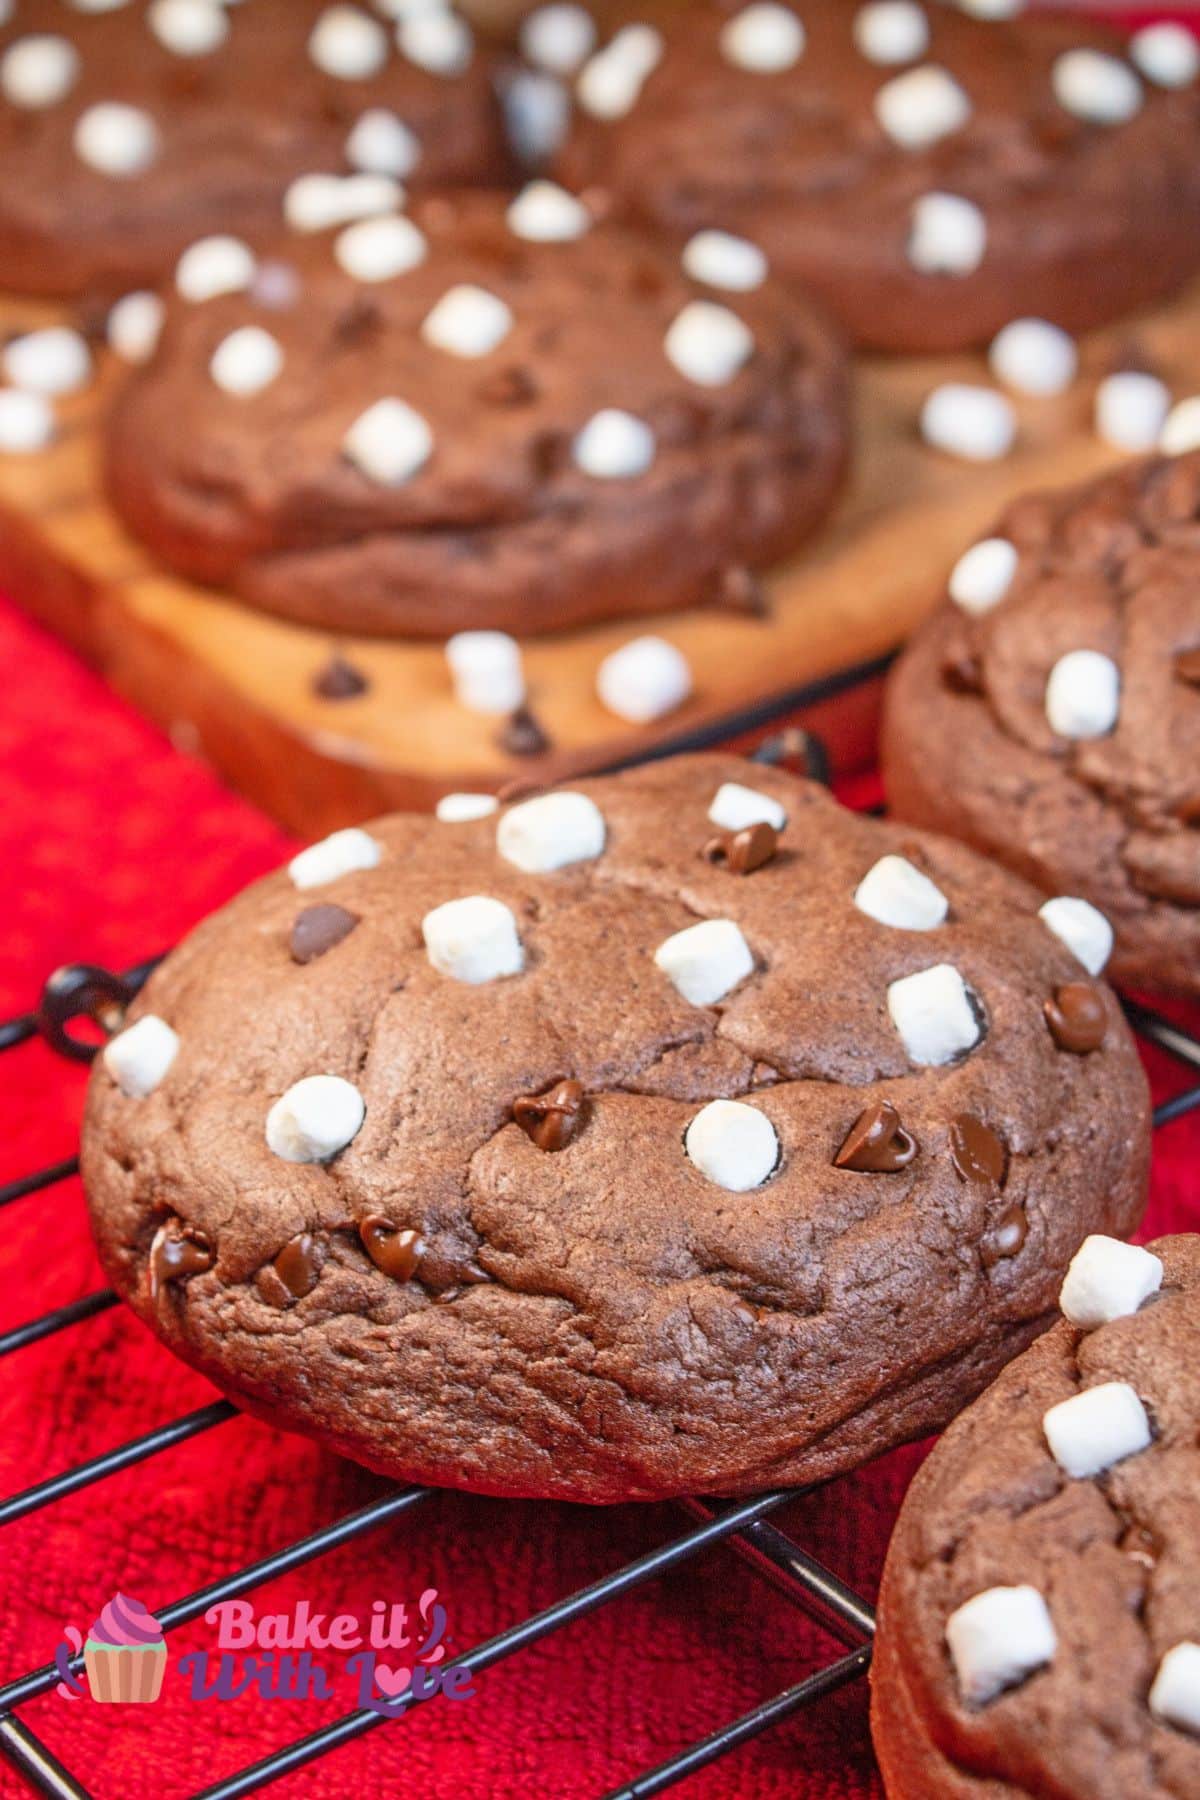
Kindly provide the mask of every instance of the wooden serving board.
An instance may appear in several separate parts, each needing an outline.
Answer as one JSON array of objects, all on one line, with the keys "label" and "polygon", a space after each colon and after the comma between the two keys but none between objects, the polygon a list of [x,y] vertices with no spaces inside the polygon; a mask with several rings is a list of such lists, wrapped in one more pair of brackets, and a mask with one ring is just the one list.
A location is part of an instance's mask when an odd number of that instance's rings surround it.
[{"label": "wooden serving board", "polygon": [[[1021,440],[1011,457],[981,469],[924,447],[915,428],[921,401],[939,380],[987,378],[982,357],[864,362],[857,387],[858,459],[847,491],[825,534],[767,579],[771,615],[763,621],[706,609],[578,631],[524,645],[531,704],[552,745],[543,755],[516,757],[498,748],[498,723],[457,706],[439,645],[344,639],[336,647],[370,682],[366,693],[346,701],[322,700],[312,684],[336,645],[326,634],[284,623],[163,573],[116,521],[100,492],[98,424],[107,390],[120,373],[110,365],[87,392],[61,404],[62,437],[37,456],[0,458],[0,584],[102,670],[115,687],[292,829],[310,836],[393,807],[429,807],[442,792],[562,778],[650,753],[716,742],[796,711],[825,735],[843,765],[868,755],[880,682],[851,688],[838,677],[886,658],[939,598],[950,565],[1012,496],[1030,487],[1082,479],[1116,460],[1090,429],[1095,381],[1131,353],[1154,367],[1180,396],[1200,389],[1200,292],[1197,287],[1169,307],[1088,340],[1080,380],[1061,399],[1020,402]],[[641,631],[658,631],[686,653],[696,686],[686,706],[650,728],[634,728],[606,713],[594,694],[595,674],[603,655]],[[62,317],[42,305],[0,301],[0,334]]]}]

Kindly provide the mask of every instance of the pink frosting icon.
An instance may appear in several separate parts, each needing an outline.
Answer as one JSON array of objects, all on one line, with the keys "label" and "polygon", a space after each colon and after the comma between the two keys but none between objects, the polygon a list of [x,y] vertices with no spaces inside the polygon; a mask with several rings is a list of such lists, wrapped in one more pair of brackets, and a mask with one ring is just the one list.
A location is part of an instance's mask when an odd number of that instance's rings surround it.
[{"label": "pink frosting icon", "polygon": [[162,1630],[155,1616],[137,1599],[118,1593],[106,1604],[92,1626],[84,1646],[84,1659],[91,1696],[99,1702],[138,1703],[153,1702],[159,1697],[168,1656]]}]

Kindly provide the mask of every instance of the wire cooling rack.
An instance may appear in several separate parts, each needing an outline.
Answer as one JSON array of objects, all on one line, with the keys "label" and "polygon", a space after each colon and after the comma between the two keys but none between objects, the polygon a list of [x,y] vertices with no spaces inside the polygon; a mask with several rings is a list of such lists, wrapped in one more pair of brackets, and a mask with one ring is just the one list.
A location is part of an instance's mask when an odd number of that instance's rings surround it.
[{"label": "wire cooling rack", "polygon": [[[688,1524],[679,1535],[471,1648],[445,1666],[481,1673],[716,1545],[725,1546],[748,1571],[766,1580],[827,1633],[840,1650],[811,1674],[604,1796],[602,1800],[649,1800],[782,1721],[865,1675],[870,1663],[874,1618],[870,1605],[775,1524],[769,1515],[798,1492],[784,1489],[733,1505],[714,1505],[694,1498],[677,1503]],[[155,958],[119,975],[90,965],[70,965],[48,978],[35,1011],[0,1023],[0,1054],[40,1037],[63,1057],[89,1062],[159,959]],[[396,1490],[156,1611],[164,1633],[425,1505],[436,1490],[410,1486]],[[236,1413],[224,1400],[208,1404],[0,1501],[0,1527],[12,1524],[185,1441],[218,1428]],[[45,1664],[0,1687],[0,1753],[36,1792],[60,1800],[93,1800],[88,1787],[56,1758],[18,1714],[21,1706],[57,1685],[56,1667]],[[406,1713],[391,1721],[374,1712],[354,1710],[204,1789],[192,1800],[237,1800],[336,1752],[340,1746],[384,1725],[401,1730]],[[0,1335],[0,1359],[73,1328],[118,1304],[112,1290],[100,1290]],[[1127,999],[1125,1009],[1134,1029],[1200,1078],[1200,1041],[1156,1011]],[[782,732],[764,742],[756,757],[767,763],[799,761],[810,775],[824,775],[825,761],[819,741],[799,732]],[[72,1157],[0,1186],[0,1209],[77,1175],[79,1161]],[[1200,1079],[1158,1107],[1154,1123],[1159,1127],[1200,1106]]]}]

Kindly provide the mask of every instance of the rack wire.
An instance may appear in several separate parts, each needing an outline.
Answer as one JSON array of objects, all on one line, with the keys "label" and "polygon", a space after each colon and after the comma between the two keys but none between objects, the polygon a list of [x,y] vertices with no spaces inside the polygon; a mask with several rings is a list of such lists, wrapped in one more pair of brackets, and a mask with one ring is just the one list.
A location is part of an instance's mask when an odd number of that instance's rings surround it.
[{"label": "rack wire", "polygon": [[[767,1581],[832,1639],[837,1653],[807,1676],[605,1795],[601,1800],[648,1800],[867,1674],[875,1617],[867,1602],[772,1521],[771,1514],[803,1490],[783,1490],[727,1506],[691,1499],[677,1503],[687,1528],[626,1564],[475,1645],[444,1666],[482,1673],[715,1546],[723,1546],[751,1575]],[[0,1023],[0,1055],[39,1038],[63,1057],[88,1062],[160,959],[156,957],[120,974],[89,965],[71,965],[50,975],[34,1010]],[[436,1490],[413,1486],[396,1489],[156,1610],[167,1634],[223,1601],[231,1600],[428,1505]],[[218,1399],[0,1501],[0,1527],[8,1525],[216,1428],[238,1415],[229,1402]],[[81,1778],[61,1763],[20,1716],[20,1707],[54,1687],[60,1675],[51,1663],[0,1685],[0,1754],[36,1792],[55,1800],[94,1800]],[[353,1710],[203,1789],[193,1800],[238,1800],[306,1767],[374,1729],[401,1727],[411,1708],[391,1720],[376,1712]],[[1183,1065],[1197,1080],[1156,1109],[1158,1128],[1200,1107],[1200,1040],[1149,1006],[1128,999],[1124,1006],[1134,1030]],[[80,1326],[118,1303],[112,1290],[98,1290],[0,1335],[0,1358]],[[787,730],[768,739],[756,754],[763,763],[800,762],[811,775],[824,774],[822,746],[807,734]],[[78,1173],[78,1159],[70,1157],[0,1186],[0,1209],[53,1188]],[[396,1706],[414,1697],[406,1688]]]}]

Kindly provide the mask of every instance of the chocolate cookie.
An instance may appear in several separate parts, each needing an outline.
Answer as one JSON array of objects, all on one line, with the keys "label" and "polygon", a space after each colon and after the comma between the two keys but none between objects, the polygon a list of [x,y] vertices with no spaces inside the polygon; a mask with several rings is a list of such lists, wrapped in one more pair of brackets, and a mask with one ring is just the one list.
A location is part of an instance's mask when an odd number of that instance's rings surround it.
[{"label": "chocolate cookie", "polygon": [[720,289],[749,287],[763,268],[824,298],[859,344],[889,349],[940,350],[982,343],[1015,317],[1039,314],[1073,331],[1092,327],[1175,287],[1200,263],[1200,93],[1185,38],[1168,57],[1141,39],[1136,68],[1116,35],[1080,21],[1011,17],[1015,6],[989,8],[899,0],[805,0],[744,4],[707,2],[678,9],[673,23],[632,24],[607,35],[575,80],[576,122],[560,161],[568,185],[603,188],[623,210],[688,245],[687,256]]},{"label": "chocolate cookie", "polygon": [[204,924],[157,971],[93,1073],[82,1160],[100,1257],[119,1291],[164,1341],[243,1403],[392,1475],[504,1494],[612,1502],[701,1491],[730,1494],[824,1478],[940,1425],[1050,1322],[1062,1274],[1087,1232],[1132,1229],[1144,1203],[1148,1099],[1137,1053],[1112,992],[1096,983],[1091,1045],[1065,1043],[1044,1010],[1081,986],[1072,956],[1036,916],[1037,895],[963,847],[842,811],[823,789],[731,758],[693,758],[581,783],[455,824],[399,815],[317,844]]},{"label": "chocolate cookie", "polygon": [[1062,1292],[1064,1319],[1021,1357],[952,1425],[918,1474],[901,1511],[884,1573],[873,1676],[872,1729],[890,1800],[1045,1800],[1187,1800],[1200,1786],[1200,1236],[1163,1238],[1147,1251],[1093,1236],[1075,1258]]},{"label": "chocolate cookie", "polygon": [[901,816],[965,839],[1007,864],[1075,910],[1084,963],[1097,973],[1116,934],[1111,972],[1124,981],[1200,994],[1200,454],[1130,465],[1085,487],[1025,499],[1011,507],[993,535],[968,550],[950,576],[948,601],[914,638],[892,677],[884,718],[883,765],[891,806]]},{"label": "chocolate cookie", "polygon": [[135,374],[108,421],[108,484],[118,510],[163,559],[189,575],[228,586],[255,605],[319,626],[362,632],[447,637],[463,628],[495,627],[531,632],[704,601],[744,564],[770,561],[796,545],[826,513],[840,480],[848,437],[845,357],[825,321],[774,284],[720,301],[685,275],[676,256],[599,219],[561,189],[535,182],[515,198],[464,194],[415,204],[406,215],[360,222],[334,234],[290,237],[249,289],[195,303],[177,297],[156,360]]},{"label": "chocolate cookie", "polygon": [[[362,6],[307,0],[244,0],[234,7],[207,0],[122,0],[102,6],[57,0],[20,0],[0,12],[0,280],[5,288],[53,295],[114,294],[161,277],[190,242],[211,234],[252,234],[278,227],[282,198],[299,176],[324,175],[326,205],[348,211],[368,198],[373,185],[495,181],[507,164],[489,66],[466,23],[449,9],[410,15],[395,24]],[[327,177],[359,175],[350,188]]]}]

